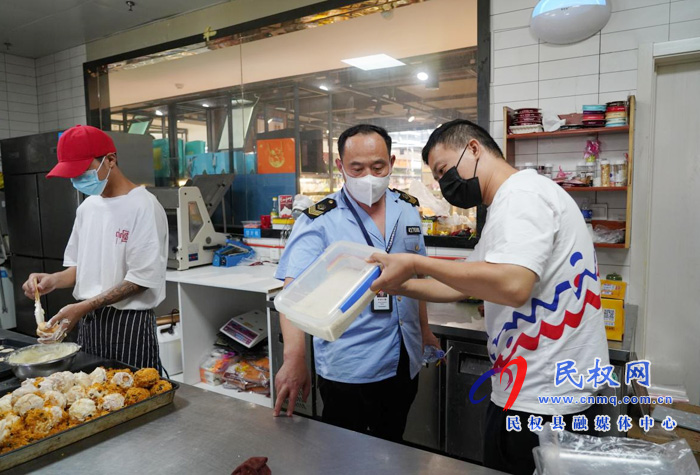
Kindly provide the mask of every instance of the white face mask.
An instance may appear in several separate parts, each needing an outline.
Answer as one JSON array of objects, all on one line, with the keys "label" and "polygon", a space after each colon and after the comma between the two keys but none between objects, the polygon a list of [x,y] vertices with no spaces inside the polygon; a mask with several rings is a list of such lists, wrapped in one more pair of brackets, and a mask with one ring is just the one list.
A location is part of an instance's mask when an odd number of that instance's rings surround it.
[{"label": "white face mask", "polygon": [[391,169],[385,177],[378,177],[368,174],[362,177],[351,177],[343,170],[345,182],[345,186],[355,200],[368,206],[371,206],[380,200],[387,190],[390,181]]}]

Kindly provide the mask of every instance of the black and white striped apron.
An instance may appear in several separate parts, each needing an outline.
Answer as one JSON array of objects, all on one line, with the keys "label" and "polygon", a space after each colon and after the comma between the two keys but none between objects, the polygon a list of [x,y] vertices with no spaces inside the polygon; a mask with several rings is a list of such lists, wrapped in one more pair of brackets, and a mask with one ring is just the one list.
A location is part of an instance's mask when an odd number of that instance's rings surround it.
[{"label": "black and white striped apron", "polygon": [[82,345],[82,350],[87,353],[108,359],[112,359],[139,368],[153,367],[162,373],[162,368],[160,363],[156,319],[154,310],[120,310],[113,307],[105,307],[89,313],[81,319],[78,332],[78,344]]}]

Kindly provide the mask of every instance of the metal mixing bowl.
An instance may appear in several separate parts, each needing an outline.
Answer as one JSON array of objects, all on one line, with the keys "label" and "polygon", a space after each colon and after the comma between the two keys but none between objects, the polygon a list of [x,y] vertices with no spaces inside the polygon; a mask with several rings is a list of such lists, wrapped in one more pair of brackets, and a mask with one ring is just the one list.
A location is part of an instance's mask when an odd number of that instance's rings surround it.
[{"label": "metal mixing bowl", "polygon": [[[68,370],[81,347],[75,343],[68,342],[64,343],[44,344],[32,345],[16,350],[7,357],[6,362],[11,368],[16,377],[22,380],[29,378],[44,377],[48,376],[54,373]],[[43,351],[51,352],[53,349],[70,348],[71,351],[66,355],[62,357],[38,363],[13,363],[13,359],[17,358],[23,353],[30,351],[32,348],[39,348]]]}]

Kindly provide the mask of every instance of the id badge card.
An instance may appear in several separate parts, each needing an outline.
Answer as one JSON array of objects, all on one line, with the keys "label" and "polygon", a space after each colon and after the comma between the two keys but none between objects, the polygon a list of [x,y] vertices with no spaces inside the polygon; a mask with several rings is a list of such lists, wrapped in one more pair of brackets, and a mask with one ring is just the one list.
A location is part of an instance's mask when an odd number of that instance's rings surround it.
[{"label": "id badge card", "polygon": [[375,297],[372,302],[371,308],[372,312],[392,312],[392,299],[391,295],[387,294],[386,292],[380,291]]}]

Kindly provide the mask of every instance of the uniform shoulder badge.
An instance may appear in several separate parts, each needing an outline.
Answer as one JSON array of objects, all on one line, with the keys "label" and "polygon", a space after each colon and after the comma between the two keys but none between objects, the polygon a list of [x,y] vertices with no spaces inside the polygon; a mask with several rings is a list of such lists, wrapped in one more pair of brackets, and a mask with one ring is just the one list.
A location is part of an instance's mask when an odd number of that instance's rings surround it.
[{"label": "uniform shoulder badge", "polygon": [[307,215],[312,220],[337,207],[337,203],[335,199],[331,198],[326,198],[306,209],[303,213]]},{"label": "uniform shoulder badge", "polygon": [[418,199],[411,195],[402,191],[395,189],[390,189],[393,191],[399,194],[399,198],[415,207],[420,206]]}]

